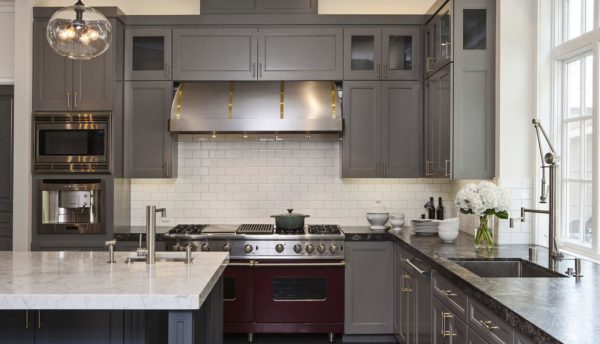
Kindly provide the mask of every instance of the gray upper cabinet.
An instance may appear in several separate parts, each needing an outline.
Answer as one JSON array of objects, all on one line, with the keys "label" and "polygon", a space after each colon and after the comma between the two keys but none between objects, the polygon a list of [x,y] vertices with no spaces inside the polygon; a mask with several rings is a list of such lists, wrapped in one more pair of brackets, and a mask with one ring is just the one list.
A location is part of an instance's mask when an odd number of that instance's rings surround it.
[{"label": "gray upper cabinet", "polygon": [[420,29],[417,27],[410,27],[406,28],[395,28],[383,29],[382,40],[382,79],[387,80],[419,80],[421,73],[421,52]]},{"label": "gray upper cabinet", "polygon": [[348,28],[344,30],[344,80],[420,80],[421,70],[421,51],[420,32],[418,27],[405,26],[407,27],[373,28]]},{"label": "gray upper cabinet", "polygon": [[125,89],[124,134],[124,159],[125,177],[132,178],[168,178],[177,176],[177,153],[176,140],[173,140],[168,129],[168,123],[174,86],[168,81],[140,81],[138,82],[126,82]]},{"label": "gray upper cabinet", "polygon": [[492,179],[495,174],[495,29],[495,0],[461,0],[455,2],[454,11],[455,35],[453,83],[453,166],[452,171],[454,179]]},{"label": "gray upper cabinet", "polygon": [[201,14],[234,14],[289,13],[317,13],[317,0],[201,0]]},{"label": "gray upper cabinet", "polygon": [[171,80],[171,64],[172,46],[171,42],[172,36],[171,28],[140,28],[138,29],[127,29],[125,35],[125,63],[124,68],[125,80]]},{"label": "gray upper cabinet", "polygon": [[[34,111],[66,111],[89,110],[111,110],[113,106],[112,84],[115,79],[115,49],[113,44],[104,54],[91,60],[83,61],[72,60],[61,56],[53,51],[46,38],[46,21],[35,21],[34,26],[34,40],[33,91],[33,101],[32,106]],[[116,26],[116,20],[111,20],[112,24]]]},{"label": "gray upper cabinet", "polygon": [[258,49],[259,73],[259,79],[270,80],[341,80],[343,76],[343,30],[332,28],[282,28],[264,29],[260,28],[259,33]]},{"label": "gray upper cabinet", "polygon": [[453,1],[450,1],[441,7],[438,12],[434,15],[425,28],[425,46],[424,53],[425,72],[428,77],[451,62],[453,58],[453,38],[454,34],[453,29]]},{"label": "gray upper cabinet", "polygon": [[344,129],[342,161],[342,178],[388,177],[395,178],[410,177],[416,177],[420,176],[421,146],[421,116],[420,85],[418,81],[389,82],[371,81],[350,81],[344,83],[343,102],[345,128]]},{"label": "gray upper cabinet", "polygon": [[425,144],[424,174],[426,177],[441,178],[447,178],[451,177],[452,160],[451,159],[451,93],[451,74],[452,66],[449,65],[444,68],[425,81],[425,122],[424,120]]},{"label": "gray upper cabinet", "polygon": [[178,80],[252,80],[257,78],[257,60],[258,30],[254,28],[232,28],[212,29],[205,28],[201,29],[173,29],[173,79]]},{"label": "gray upper cabinet", "polygon": [[391,241],[359,241],[355,242],[347,242],[346,247],[345,292],[345,315],[344,334],[393,334],[393,328],[393,276],[393,245]]},{"label": "gray upper cabinet", "polygon": [[420,172],[420,147],[422,122],[421,115],[421,100],[420,83],[411,81],[382,82],[382,124],[381,128],[383,171],[384,177],[400,178],[418,176]]},{"label": "gray upper cabinet", "polygon": [[345,82],[343,86],[344,132],[342,151],[342,177],[350,178],[379,177],[382,169],[380,159],[381,151],[381,139],[380,135],[381,121],[381,82],[370,81]]}]

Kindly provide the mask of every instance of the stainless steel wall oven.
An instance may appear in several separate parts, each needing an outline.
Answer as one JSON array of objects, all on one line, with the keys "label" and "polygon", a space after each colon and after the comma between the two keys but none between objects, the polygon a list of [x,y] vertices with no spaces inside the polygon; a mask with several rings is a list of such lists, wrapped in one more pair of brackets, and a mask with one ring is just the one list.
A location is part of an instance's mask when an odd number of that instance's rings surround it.
[{"label": "stainless steel wall oven", "polygon": [[110,154],[111,144],[111,114],[106,112],[98,112],[96,113],[34,113],[33,118],[33,157],[32,172],[37,173],[111,173],[111,158]]}]

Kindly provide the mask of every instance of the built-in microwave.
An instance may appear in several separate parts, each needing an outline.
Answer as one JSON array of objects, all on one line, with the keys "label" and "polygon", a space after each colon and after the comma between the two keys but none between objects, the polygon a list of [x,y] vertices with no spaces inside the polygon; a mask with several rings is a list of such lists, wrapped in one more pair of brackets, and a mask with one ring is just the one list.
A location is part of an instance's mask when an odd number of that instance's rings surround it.
[{"label": "built-in microwave", "polygon": [[110,151],[111,147],[111,114],[106,112],[97,112],[93,113],[34,113],[33,118],[33,164],[32,169],[33,173],[110,173],[111,169]]}]

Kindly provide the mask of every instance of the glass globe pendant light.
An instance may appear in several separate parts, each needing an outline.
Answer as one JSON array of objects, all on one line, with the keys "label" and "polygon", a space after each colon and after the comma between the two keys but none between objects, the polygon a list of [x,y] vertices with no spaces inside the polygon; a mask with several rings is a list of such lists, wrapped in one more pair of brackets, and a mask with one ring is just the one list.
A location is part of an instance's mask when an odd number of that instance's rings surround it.
[{"label": "glass globe pendant light", "polygon": [[49,43],[55,52],[68,58],[82,60],[88,60],[98,56],[105,52],[109,48],[112,38],[112,28],[110,23],[104,15],[91,7],[86,7],[80,0],[72,6],[61,9],[54,13],[50,19],[47,26],[46,35]]}]

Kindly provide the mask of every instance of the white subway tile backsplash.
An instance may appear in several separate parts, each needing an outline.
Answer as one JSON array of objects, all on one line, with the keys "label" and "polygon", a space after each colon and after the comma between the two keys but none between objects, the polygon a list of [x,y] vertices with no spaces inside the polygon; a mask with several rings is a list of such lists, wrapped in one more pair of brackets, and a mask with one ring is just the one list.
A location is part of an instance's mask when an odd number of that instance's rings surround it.
[{"label": "white subway tile backsplash", "polygon": [[417,218],[424,211],[423,206],[429,197],[443,197],[449,216],[454,212],[453,202],[456,189],[452,181],[415,178],[400,179],[340,178],[340,142],[337,137],[312,135],[309,142],[302,136],[283,136],[285,141],[274,141],[274,135],[252,135],[244,140],[238,135],[220,135],[215,139],[208,135],[179,135],[179,177],[175,179],[134,179],[131,183],[132,225],[143,225],[145,220],[145,205],[153,203],[167,208],[170,224],[185,223],[272,223],[270,215],[285,212],[285,208],[293,208],[298,212],[310,214],[307,223],[335,223],[343,225],[366,225],[365,213],[378,199],[392,212],[403,212],[409,218]]}]

